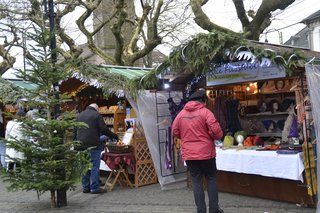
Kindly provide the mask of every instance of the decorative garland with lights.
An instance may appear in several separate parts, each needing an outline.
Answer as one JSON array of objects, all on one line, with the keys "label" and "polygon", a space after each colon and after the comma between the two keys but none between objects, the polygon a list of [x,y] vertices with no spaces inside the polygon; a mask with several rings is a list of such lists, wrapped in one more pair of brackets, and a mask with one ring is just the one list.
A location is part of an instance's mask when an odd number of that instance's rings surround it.
[{"label": "decorative garland with lights", "polygon": [[[277,52],[271,49],[265,48],[257,43],[245,39],[238,34],[227,34],[219,31],[215,31],[207,34],[200,33],[187,43],[179,46],[171,53],[169,57],[162,65],[157,68],[156,72],[158,76],[162,73],[170,74],[189,73],[193,74],[195,76],[192,80],[188,82],[186,89],[186,96],[188,97],[193,85],[197,83],[206,76],[214,76],[214,70],[220,66],[228,66],[230,62],[245,60],[248,60],[247,68],[253,67],[252,62],[263,64],[267,66],[272,63],[273,64],[284,67],[287,75],[291,75],[294,69],[298,67],[303,67],[307,61],[302,52],[296,49],[289,49],[292,51],[284,51],[282,50]],[[227,69],[240,69],[237,67],[230,67]]]},{"label": "decorative garland with lights", "polygon": [[128,79],[123,76],[105,71],[99,66],[86,64],[77,71],[87,79],[96,79],[106,96],[112,93],[117,93],[117,91],[125,91],[125,95],[136,98],[140,91],[146,89],[154,89],[159,87],[159,76],[167,74],[176,75],[182,73],[189,73],[195,76],[187,85],[186,92],[189,93],[193,85],[201,79],[205,77],[215,75],[211,72],[215,68],[236,60],[238,61],[249,56],[238,54],[244,51],[251,52],[255,57],[261,64],[266,57],[273,63],[285,67],[286,73],[290,76],[293,69],[297,67],[301,67],[305,65],[306,59],[302,53],[294,49],[290,51],[281,52],[277,52],[273,50],[264,48],[253,42],[245,39],[239,34],[226,33],[216,31],[209,33],[201,33],[196,36],[190,41],[177,47],[170,55],[168,59],[158,67],[141,77],[133,79]]},{"label": "decorative garland with lights", "polygon": [[91,65],[87,64],[84,68],[80,68],[76,73],[75,71],[73,76],[77,78],[83,82],[87,83],[97,88],[101,88],[105,97],[109,97],[113,94],[117,96],[123,96],[124,94],[135,99],[137,96],[140,90],[147,89],[153,89],[157,87],[159,83],[157,79],[155,74],[155,70],[152,70],[142,77],[138,77],[133,79],[129,79],[119,74],[117,74],[106,71],[107,68],[96,65]]}]

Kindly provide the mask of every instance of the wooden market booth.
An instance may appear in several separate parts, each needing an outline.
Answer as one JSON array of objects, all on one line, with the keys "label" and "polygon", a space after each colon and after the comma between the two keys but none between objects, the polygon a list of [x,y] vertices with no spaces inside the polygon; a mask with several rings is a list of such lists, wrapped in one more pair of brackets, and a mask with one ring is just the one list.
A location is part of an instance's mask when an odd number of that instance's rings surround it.
[{"label": "wooden market booth", "polygon": [[[127,121],[135,121],[135,125],[133,129],[133,136],[130,142],[133,148],[134,161],[129,163],[131,167],[134,162],[134,168],[132,168],[129,172],[134,175],[134,181],[133,185],[136,187],[157,183],[157,180],[153,163],[145,136],[143,128],[130,104],[122,92],[118,93],[111,91],[112,94],[104,95],[105,91],[102,84],[103,80],[101,79],[92,80],[90,76],[86,77],[77,73],[75,73],[72,78],[66,80],[60,83],[60,93],[67,93],[71,95],[72,99],[71,101],[62,106],[62,110],[75,110],[79,112],[83,111],[90,103],[97,103],[99,107],[99,111],[110,130],[111,130],[119,135],[120,139],[124,136],[127,129],[128,128]],[[118,76],[128,78],[133,78],[137,76],[140,76],[148,72],[148,69],[113,66],[102,66],[98,67],[104,72],[111,73],[113,77]],[[108,172],[117,172],[117,170],[110,169],[103,160],[101,163],[100,169]],[[116,182],[109,188],[111,191]]]},{"label": "wooden market booth", "polygon": [[[224,127],[225,132],[233,128],[233,133],[239,131],[243,131],[247,133],[247,138],[262,139],[264,147],[260,148],[251,148],[252,145],[247,147],[226,147],[217,149],[217,165],[219,170],[218,177],[219,182],[218,187],[220,191],[236,193],[253,196],[296,203],[304,205],[314,206],[315,202],[313,197],[308,195],[308,183],[306,183],[304,168],[305,168],[303,157],[302,146],[296,145],[306,140],[303,134],[303,130],[299,131],[298,143],[293,143],[284,133],[288,119],[292,115],[289,107],[295,106],[301,103],[297,99],[299,96],[307,93],[307,84],[304,76],[299,76],[283,77],[262,80],[258,77],[249,81],[237,82],[225,85],[211,85],[207,80],[207,93],[217,100],[224,99],[228,114],[232,103],[237,105],[236,110],[238,110],[235,115],[239,118],[239,127],[236,123],[230,124],[229,120]],[[276,112],[272,112],[272,103],[279,102],[279,108]],[[266,102],[267,109],[261,109],[261,102]],[[287,148],[281,151],[282,147],[289,147],[291,149],[297,148],[292,153]],[[304,116],[298,111],[297,117]],[[270,149],[276,144],[280,144],[274,149]],[[234,145],[238,144],[235,140]],[[303,119],[301,125],[303,125]]]},{"label": "wooden market booth", "polygon": [[[279,67],[264,53],[272,52],[273,57],[277,57],[289,64],[296,56],[292,47],[268,44],[250,41],[250,44],[260,48],[260,53],[246,46],[238,46],[234,52],[226,51],[228,56],[217,56],[221,63],[214,63],[207,68],[211,71],[196,74],[189,71],[173,72],[167,67],[163,70],[164,75],[163,79],[178,88],[187,88],[184,94],[189,93],[190,88],[196,89],[201,88],[206,89],[209,99],[213,100],[211,107],[212,111],[216,110],[213,106],[222,100],[232,102],[234,119],[221,123],[224,131],[234,133],[243,129],[248,136],[257,136],[264,141],[265,146],[257,151],[257,147],[249,148],[237,147],[237,146],[217,148],[218,187],[219,191],[241,194],[295,203],[315,207],[316,180],[315,171],[315,163],[313,153],[297,152],[293,153],[277,152],[276,150],[268,151],[264,148],[270,147],[277,142],[284,145],[286,141],[282,141],[284,124],[289,116],[288,106],[292,104],[298,105],[303,104],[309,111],[308,92],[304,67],[296,67],[290,75]],[[301,151],[301,145],[309,136],[307,128],[313,119],[309,117],[301,120],[301,130],[298,137],[298,144],[290,141],[289,148],[299,146]],[[311,182],[307,182],[303,154],[313,161],[313,170],[308,176]],[[299,49],[307,58],[320,57],[319,53],[304,49]],[[182,49],[181,60],[185,60],[186,64],[191,63],[188,59],[187,49],[192,47],[187,45]],[[216,117],[221,122],[223,113],[227,113],[228,106],[220,104],[220,110]],[[257,54],[266,55],[259,60],[259,64],[252,63]],[[273,112],[272,105],[276,100],[279,104],[277,112]],[[284,51],[292,53],[286,59],[279,54]],[[267,109],[260,110],[261,102],[266,102]],[[304,116],[298,109],[298,119]],[[282,104],[288,105],[284,110]],[[307,192],[312,188],[311,195]],[[270,123],[275,124],[271,129]],[[231,129],[228,122],[233,125]],[[238,118],[239,123],[235,122]],[[187,182],[191,180],[187,178]]]},{"label": "wooden market booth", "polygon": [[[10,119],[4,114],[6,113],[10,113],[15,114],[17,111],[19,107],[19,101],[27,95],[29,91],[31,91],[37,88],[37,85],[25,81],[20,79],[2,79],[1,77],[0,82],[0,137],[5,137],[5,131],[7,123]],[[5,152],[6,152],[4,144],[0,141],[0,160],[1,166],[5,167]]]}]

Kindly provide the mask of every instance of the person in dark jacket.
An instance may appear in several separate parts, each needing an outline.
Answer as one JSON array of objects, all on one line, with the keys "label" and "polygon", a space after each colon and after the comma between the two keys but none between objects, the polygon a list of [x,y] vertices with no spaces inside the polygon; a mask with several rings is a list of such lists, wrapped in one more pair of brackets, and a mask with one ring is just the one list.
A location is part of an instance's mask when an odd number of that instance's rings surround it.
[{"label": "person in dark jacket", "polygon": [[99,179],[100,169],[100,162],[101,152],[104,148],[104,143],[101,143],[100,139],[100,135],[103,134],[111,138],[118,140],[118,136],[110,130],[105,123],[102,116],[98,112],[99,107],[96,103],[92,103],[82,112],[77,116],[77,121],[86,123],[88,126],[88,128],[78,128],[76,134],[77,138],[81,143],[80,150],[86,150],[90,148],[88,151],[89,153],[92,166],[91,170],[87,171],[85,175],[83,175],[82,180],[83,193],[87,193],[91,192],[93,194],[102,193],[107,191],[101,188],[100,187]]}]

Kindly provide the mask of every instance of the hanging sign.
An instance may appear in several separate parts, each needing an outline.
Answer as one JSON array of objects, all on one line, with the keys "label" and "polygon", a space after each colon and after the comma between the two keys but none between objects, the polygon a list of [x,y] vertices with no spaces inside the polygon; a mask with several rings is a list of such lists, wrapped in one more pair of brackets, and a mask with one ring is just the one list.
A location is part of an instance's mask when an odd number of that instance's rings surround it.
[{"label": "hanging sign", "polygon": [[236,61],[238,62],[233,62],[212,67],[211,70],[207,76],[207,86],[213,86],[227,84],[255,81],[271,79],[282,78],[286,76],[284,68],[285,67],[277,66],[271,63],[255,63],[247,61]]}]

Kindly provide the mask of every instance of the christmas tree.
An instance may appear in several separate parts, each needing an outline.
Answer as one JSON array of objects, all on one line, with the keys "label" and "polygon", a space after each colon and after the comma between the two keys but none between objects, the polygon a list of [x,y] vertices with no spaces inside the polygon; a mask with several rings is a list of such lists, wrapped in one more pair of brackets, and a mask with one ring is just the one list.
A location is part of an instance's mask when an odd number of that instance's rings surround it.
[{"label": "christmas tree", "polygon": [[24,190],[28,191],[35,190],[40,194],[50,191],[51,195],[51,207],[57,207],[56,192],[60,190],[67,190],[75,188],[80,179],[82,173],[86,171],[90,165],[88,158],[85,152],[77,151],[80,142],[75,141],[73,131],[78,128],[86,125],[75,121],[76,112],[59,112],[60,105],[71,100],[67,94],[59,94],[57,88],[57,83],[68,78],[70,68],[80,65],[79,61],[73,60],[58,63],[52,60],[52,54],[56,54],[55,49],[51,51],[50,44],[52,34],[46,27],[34,26],[32,32],[26,33],[28,39],[32,40],[32,45],[28,46],[28,65],[26,70],[21,70],[17,76],[26,81],[38,85],[37,89],[30,92],[24,107],[29,108],[35,108],[39,109],[34,118],[26,117],[11,117],[17,119],[21,124],[22,139],[18,140],[11,138],[6,140],[7,146],[23,154],[23,158],[11,158],[11,161],[17,165],[15,170],[2,170],[2,176],[4,180],[10,183],[8,190]]}]

